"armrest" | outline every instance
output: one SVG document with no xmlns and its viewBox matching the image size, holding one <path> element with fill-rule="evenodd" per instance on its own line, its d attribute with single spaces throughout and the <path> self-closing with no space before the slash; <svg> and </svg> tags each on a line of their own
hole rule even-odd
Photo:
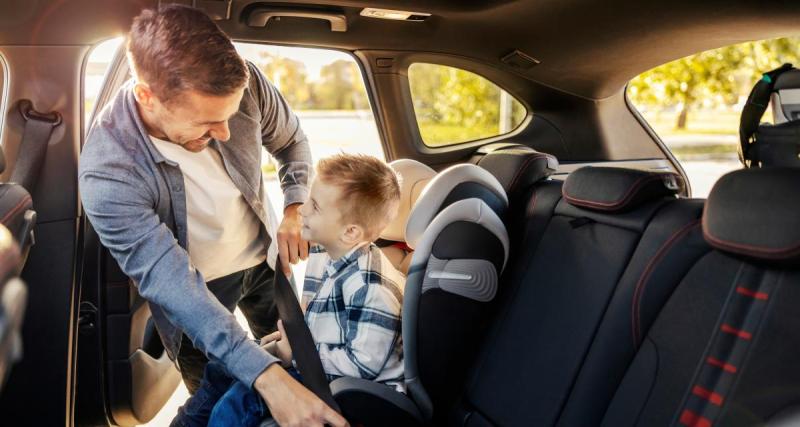
<svg viewBox="0 0 800 427">
<path fill-rule="evenodd" d="M 424 424 L 422 415 L 417 407 L 410 398 L 386 385 L 365 379 L 349 377 L 341 377 L 330 383 L 331 392 L 351 425 L 362 424 L 366 426 L 420 426 Z"/>
</svg>

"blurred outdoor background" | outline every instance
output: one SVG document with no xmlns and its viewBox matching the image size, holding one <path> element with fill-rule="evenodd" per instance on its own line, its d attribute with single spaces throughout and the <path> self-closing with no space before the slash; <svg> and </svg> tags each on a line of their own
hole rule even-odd
<svg viewBox="0 0 800 427">
<path fill-rule="evenodd" d="M 740 114 L 750 90 L 763 73 L 786 63 L 800 64 L 800 38 L 780 38 L 740 44 L 703 52 L 662 65 L 635 78 L 629 83 L 627 93 L 630 100 L 681 163 L 688 175 L 695 197 L 706 197 L 716 179 L 723 174 L 740 167 L 736 152 Z M 768 109 L 761 121 L 772 122 L 772 111 Z"/>
<path fill-rule="evenodd" d="M 688 174 L 695 197 L 705 197 L 718 177 L 729 171 L 740 167 L 736 153 L 740 112 L 750 90 L 761 74 L 787 62 L 800 64 L 800 38 L 783 38 L 745 43 L 700 53 L 665 64 L 634 78 L 628 85 L 627 94 L 631 102 L 678 159 Z M 280 91 L 299 117 L 315 159 L 342 151 L 384 157 L 383 151 L 360 68 L 350 54 L 331 50 L 237 43 L 236 47 L 245 58 L 255 63 Z M 487 79 L 467 71 L 440 65 L 418 63 L 411 66 L 408 72 L 412 100 L 421 136 L 427 146 L 438 147 L 502 135 L 513 131 L 524 122 L 529 113 L 521 103 Z M 113 55 L 122 45 L 122 38 L 101 43 L 92 52 L 87 62 L 84 84 L 87 130 L 94 103 Z M 150 426 L 166 426 L 189 394 L 182 385 Z M 274 166 L 265 152 L 263 166 L 273 206 L 282 207 L 282 195 L 274 178 Z M 303 277 L 304 267 L 301 263 L 294 271 L 296 277 Z M 772 121 L 769 110 L 763 120 Z"/>
</svg>

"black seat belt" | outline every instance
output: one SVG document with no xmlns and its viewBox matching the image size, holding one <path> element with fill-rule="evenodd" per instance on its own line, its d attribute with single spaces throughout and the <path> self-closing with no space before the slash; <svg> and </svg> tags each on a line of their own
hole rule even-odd
<svg viewBox="0 0 800 427">
<path fill-rule="evenodd" d="M 28 100 L 23 100 L 18 103 L 20 113 L 25 121 L 25 125 L 22 139 L 19 149 L 15 166 L 11 176 L 10 180 L 21 185 L 32 195 L 34 191 L 46 153 L 50 138 L 55 127 L 62 123 L 62 116 L 57 112 L 43 114 L 34 110 L 32 102 Z"/>
<path fill-rule="evenodd" d="M 340 409 L 333 397 L 315 345 L 311 333 L 306 323 L 298 300 L 295 293 L 293 284 L 283 273 L 279 257 L 275 265 L 275 277 L 274 281 L 276 305 L 292 350 L 292 355 L 295 361 L 297 368 L 301 375 L 303 384 L 330 407 L 340 413 Z"/>
</svg>

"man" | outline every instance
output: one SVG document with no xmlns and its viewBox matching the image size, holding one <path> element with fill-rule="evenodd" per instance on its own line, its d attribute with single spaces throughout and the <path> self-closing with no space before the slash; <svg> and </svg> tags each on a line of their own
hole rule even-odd
<svg viewBox="0 0 800 427">
<path fill-rule="evenodd" d="M 182 6 L 168 6 L 155 11 L 146 9 L 134 20 L 128 40 L 128 57 L 134 76 L 100 114 L 88 136 L 80 159 L 79 182 L 84 209 L 100 238 L 148 303 L 167 352 L 176 362 L 191 393 L 197 388 L 208 356 L 222 363 L 235 378 L 256 389 L 280 425 L 345 425 L 345 420 L 293 379 L 273 357 L 248 338 L 231 313 L 238 304 L 257 338 L 275 330 L 277 315 L 272 296 L 272 271 L 265 260 L 274 259 L 276 249 L 286 267 L 308 255 L 308 243 L 300 238 L 301 220 L 296 210 L 307 196 L 307 178 L 311 169 L 309 146 L 296 117 L 278 92 L 252 64 L 246 64 L 236 52 L 229 38 L 202 12 Z M 285 199 L 284 217 L 279 227 L 265 194 L 260 165 L 262 145 L 276 158 Z"/>
</svg>

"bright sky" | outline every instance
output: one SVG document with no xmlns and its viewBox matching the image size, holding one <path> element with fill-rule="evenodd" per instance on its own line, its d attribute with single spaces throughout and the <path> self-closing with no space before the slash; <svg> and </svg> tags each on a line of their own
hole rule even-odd
<svg viewBox="0 0 800 427">
<path fill-rule="evenodd" d="M 351 56 L 342 52 L 331 50 L 311 48 L 290 47 L 271 45 L 263 45 L 247 43 L 234 43 L 237 49 L 244 58 L 255 60 L 259 57 L 259 53 L 265 51 L 275 55 L 284 57 L 304 63 L 309 80 L 313 81 L 319 79 L 321 68 L 326 65 L 340 59 L 353 60 Z M 92 51 L 89 62 L 106 63 L 110 62 L 115 52 L 121 45 L 123 38 L 119 37 L 102 42 Z"/>
</svg>

